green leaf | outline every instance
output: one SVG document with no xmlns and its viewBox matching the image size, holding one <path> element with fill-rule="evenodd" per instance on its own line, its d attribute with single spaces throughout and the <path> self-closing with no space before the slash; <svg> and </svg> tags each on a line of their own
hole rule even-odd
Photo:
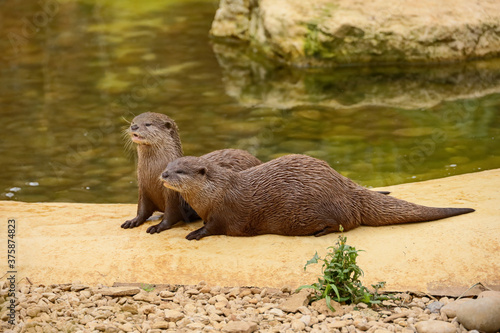
<svg viewBox="0 0 500 333">
<path fill-rule="evenodd" d="M 336 295 L 338 300 L 340 299 L 340 296 L 339 291 L 336 285 L 333 284 L 329 286 L 331 286 L 331 289 L 333 289 Z"/>
<path fill-rule="evenodd" d="M 337 311 L 332 307 L 331 302 L 331 297 L 328 295 L 327 294 L 325 298 L 327 306 L 332 312 L 333 312 Z"/>
<path fill-rule="evenodd" d="M 312 289 L 319 290 L 317 286 L 315 285 L 303 285 L 299 287 L 298 287 L 295 292 L 297 292 L 303 289 Z"/>
<path fill-rule="evenodd" d="M 307 266 L 311 264 L 315 264 L 318 263 L 318 259 L 320 259 L 320 257 L 319 257 L 317 252 L 316 252 L 312 259 L 308 260 L 305 265 L 304 267 L 304 271 L 305 271 Z"/>
</svg>

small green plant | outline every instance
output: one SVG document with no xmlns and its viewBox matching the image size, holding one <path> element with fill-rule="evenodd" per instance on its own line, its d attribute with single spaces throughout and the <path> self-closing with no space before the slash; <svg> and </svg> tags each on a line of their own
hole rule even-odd
<svg viewBox="0 0 500 333">
<path fill-rule="evenodd" d="M 142 289 L 147 292 L 150 292 L 154 290 L 155 289 L 155 285 L 151 284 L 141 284 L 141 289 Z"/>
<path fill-rule="evenodd" d="M 316 290 L 316 295 L 313 296 L 313 300 L 326 299 L 328 307 L 333 311 L 334 310 L 330 303 L 332 299 L 337 302 L 356 303 L 362 302 L 370 305 L 379 303 L 383 300 L 389 299 L 390 297 L 378 294 L 378 290 L 384 286 L 386 282 L 380 282 L 371 286 L 375 289 L 375 293 L 370 293 L 368 289 L 363 285 L 359 279 L 363 276 L 363 272 L 360 267 L 356 264 L 356 260 L 360 251 L 351 246 L 346 243 L 347 238 L 342 233 L 338 238 L 336 246 L 327 247 L 329 251 L 324 258 L 320 258 L 317 253 L 305 264 L 304 270 L 310 265 L 322 261 L 322 276 L 318 277 L 318 282 L 311 285 L 305 285 L 298 288 L 298 290 L 306 288 L 310 288 Z M 341 233 L 344 228 L 341 227 Z"/>
</svg>

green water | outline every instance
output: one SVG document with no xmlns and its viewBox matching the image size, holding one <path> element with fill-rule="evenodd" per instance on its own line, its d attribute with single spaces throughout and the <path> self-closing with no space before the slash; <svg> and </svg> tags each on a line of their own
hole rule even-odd
<svg viewBox="0 0 500 333">
<path fill-rule="evenodd" d="M 335 70 L 294 70 L 279 66 L 256 62 L 252 55 L 240 54 L 229 47 L 212 46 L 207 34 L 218 3 L 211 1 L 40 1 L 25 0 L 0 3 L 0 111 L 3 127 L 0 149 L 0 200 L 132 203 L 137 200 L 134 153 L 125 149 L 122 131 L 134 115 L 146 111 L 163 112 L 175 119 L 180 129 L 185 155 L 199 155 L 218 149 L 233 147 L 246 149 L 265 161 L 287 153 L 305 153 L 328 161 L 336 170 L 365 186 L 379 186 L 437 178 L 500 167 L 500 65 L 498 61 L 421 69 L 398 68 L 368 69 L 355 67 Z"/>
</svg>

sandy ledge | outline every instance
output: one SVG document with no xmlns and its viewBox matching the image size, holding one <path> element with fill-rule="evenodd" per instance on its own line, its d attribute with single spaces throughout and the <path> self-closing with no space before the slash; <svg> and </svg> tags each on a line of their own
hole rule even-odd
<svg viewBox="0 0 500 333">
<path fill-rule="evenodd" d="M 315 282 L 320 269 L 319 265 L 303 270 L 304 263 L 317 251 L 322 256 L 328 246 L 334 245 L 338 235 L 334 234 L 321 237 L 289 237 L 270 235 L 247 238 L 219 236 L 205 238 L 200 241 L 186 241 L 185 234 L 201 226 L 201 222 L 186 225 L 180 224 L 168 231 L 154 235 L 147 234 L 146 230 L 153 222 L 149 222 L 136 229 L 126 230 L 120 228 L 122 221 L 135 216 L 136 204 L 122 204 L 26 203 L 0 200 L 0 228 L 6 236 L 8 218 L 15 218 L 17 222 L 16 239 L 18 250 L 18 281 L 26 277 L 35 284 L 67 283 L 75 280 L 88 285 L 124 283 L 181 284 L 196 284 L 203 280 L 209 285 L 238 286 L 294 287 Z M 386 280 L 387 290 L 426 292 L 432 294 L 457 295 L 479 281 L 500 291 L 500 169 L 416 183 L 386 187 L 395 197 L 430 206 L 471 207 L 477 210 L 473 213 L 433 222 L 383 227 L 361 227 L 346 233 L 349 244 L 364 250 L 359 257 L 359 264 L 365 272 L 365 285 Z M 0 251 L 0 261 L 3 273 L 8 272 L 6 251 Z M 2 249 L 7 249 L 7 236 L 0 239 Z"/>
</svg>

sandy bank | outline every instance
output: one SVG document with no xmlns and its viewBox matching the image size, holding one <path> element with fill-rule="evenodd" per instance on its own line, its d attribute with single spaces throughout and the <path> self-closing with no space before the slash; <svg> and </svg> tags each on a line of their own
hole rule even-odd
<svg viewBox="0 0 500 333">
<path fill-rule="evenodd" d="M 78 280 L 85 284 L 142 283 L 196 284 L 203 279 L 210 285 L 235 286 L 257 286 L 280 287 L 286 284 L 294 287 L 315 281 L 321 267 L 312 267 L 304 272 L 303 265 L 316 251 L 323 256 L 327 247 L 335 244 L 338 235 L 333 234 L 321 237 L 289 237 L 270 235 L 247 238 L 219 236 L 206 238 L 200 241 L 187 241 L 184 237 L 190 231 L 200 226 L 202 222 L 186 225 L 178 225 L 171 230 L 155 235 L 146 234 L 146 230 L 153 222 L 149 222 L 136 229 L 126 230 L 120 228 L 121 223 L 135 214 L 136 206 L 132 204 L 25 203 L 8 201 L 0 201 L 0 208 L 2 235 L 6 235 L 8 218 L 16 218 L 16 229 L 18 281 L 26 276 L 34 283 L 65 283 Z M 457 294 L 478 281 L 500 290 L 500 189 L 500 169 L 482 172 L 417 183 L 398 185 L 385 188 L 392 191 L 392 196 L 431 206 L 473 207 L 477 212 L 433 222 L 375 228 L 362 227 L 347 233 L 348 243 L 366 251 L 361 253 L 358 264 L 364 269 L 366 284 L 387 281 L 387 289 L 418 291 L 433 293 Z M 0 262 L 3 273 L 8 271 L 5 250 L 0 252 Z M 7 249 L 7 237 L 1 237 L 2 248 Z"/>
</svg>

